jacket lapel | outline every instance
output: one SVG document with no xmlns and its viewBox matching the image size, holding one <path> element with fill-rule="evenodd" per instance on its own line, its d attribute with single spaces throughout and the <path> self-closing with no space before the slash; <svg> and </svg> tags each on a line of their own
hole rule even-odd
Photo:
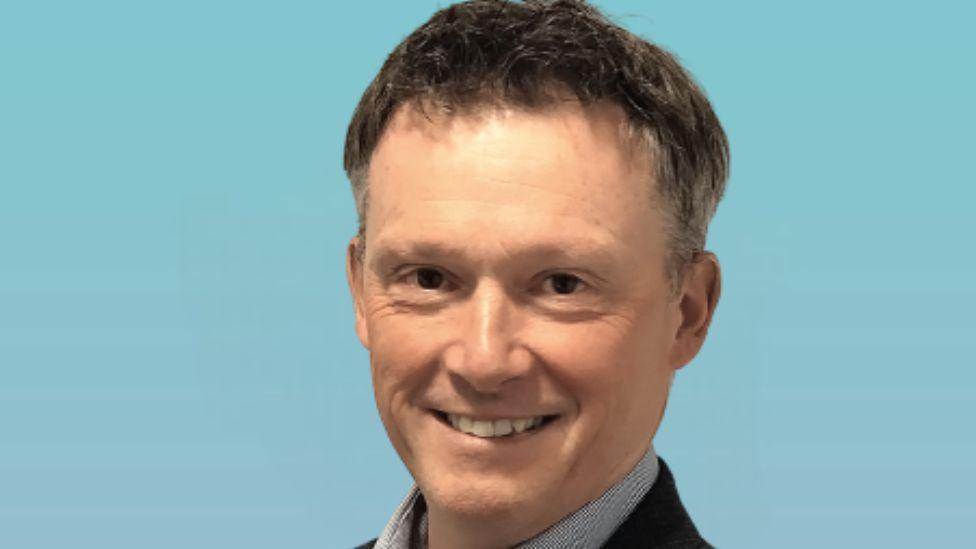
<svg viewBox="0 0 976 549">
<path fill-rule="evenodd" d="M 604 545 L 604 549 L 645 549 L 657 548 L 680 549 L 704 549 L 713 548 L 700 535 L 683 506 L 678 495 L 672 473 L 663 460 L 659 459 L 659 473 L 652 487 L 631 514 Z"/>
</svg>

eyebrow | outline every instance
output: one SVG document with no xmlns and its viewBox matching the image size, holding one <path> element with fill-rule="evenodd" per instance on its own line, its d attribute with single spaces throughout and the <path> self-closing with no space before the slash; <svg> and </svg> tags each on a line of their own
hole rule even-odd
<svg viewBox="0 0 976 549">
<path fill-rule="evenodd" d="M 534 244 L 516 249 L 510 247 L 506 254 L 513 263 L 529 260 L 546 262 L 569 268 L 575 266 L 602 269 L 608 269 L 619 260 L 607 243 L 595 238 L 578 240 L 567 243 L 550 242 Z M 398 264 L 421 261 L 434 261 L 463 262 L 470 257 L 470 247 L 459 247 L 432 240 L 419 240 L 417 241 L 385 242 L 381 241 L 375 245 L 376 253 L 370 263 L 371 268 L 383 271 Z"/>
</svg>

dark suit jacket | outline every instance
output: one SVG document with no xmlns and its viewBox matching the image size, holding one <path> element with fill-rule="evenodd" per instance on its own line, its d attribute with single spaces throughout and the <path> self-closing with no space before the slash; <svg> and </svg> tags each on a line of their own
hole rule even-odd
<svg viewBox="0 0 976 549">
<path fill-rule="evenodd" d="M 672 473 L 663 460 L 659 459 L 659 473 L 652 487 L 626 520 L 622 523 L 602 548 L 609 549 L 713 549 L 711 545 L 701 537 L 684 508 L 678 495 Z M 356 549 L 371 549 L 375 543 L 375 539 L 362 545 Z"/>
</svg>

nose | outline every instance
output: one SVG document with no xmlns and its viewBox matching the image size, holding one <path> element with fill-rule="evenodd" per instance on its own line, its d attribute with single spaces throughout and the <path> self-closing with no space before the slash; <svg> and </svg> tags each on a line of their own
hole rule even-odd
<svg viewBox="0 0 976 549">
<path fill-rule="evenodd" d="M 518 327 L 518 309 L 501 286 L 482 282 L 470 296 L 462 309 L 463 318 L 459 318 L 456 328 L 460 331 L 457 346 L 445 356 L 446 368 L 477 392 L 487 394 L 498 394 L 506 384 L 526 376 L 531 367 L 532 356 L 518 341 L 514 333 Z"/>
</svg>

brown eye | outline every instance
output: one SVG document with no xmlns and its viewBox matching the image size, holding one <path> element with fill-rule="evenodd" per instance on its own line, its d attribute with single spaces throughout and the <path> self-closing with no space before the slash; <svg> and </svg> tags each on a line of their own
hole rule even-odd
<svg viewBox="0 0 976 549">
<path fill-rule="evenodd" d="M 570 274 L 555 274 L 550 277 L 550 283 L 553 291 L 558 294 L 571 294 L 576 290 L 580 282 L 579 278 Z"/>
<path fill-rule="evenodd" d="M 431 290 L 440 288 L 444 281 L 444 274 L 432 268 L 421 268 L 416 271 L 416 279 L 419 286 L 424 289 Z"/>
</svg>

